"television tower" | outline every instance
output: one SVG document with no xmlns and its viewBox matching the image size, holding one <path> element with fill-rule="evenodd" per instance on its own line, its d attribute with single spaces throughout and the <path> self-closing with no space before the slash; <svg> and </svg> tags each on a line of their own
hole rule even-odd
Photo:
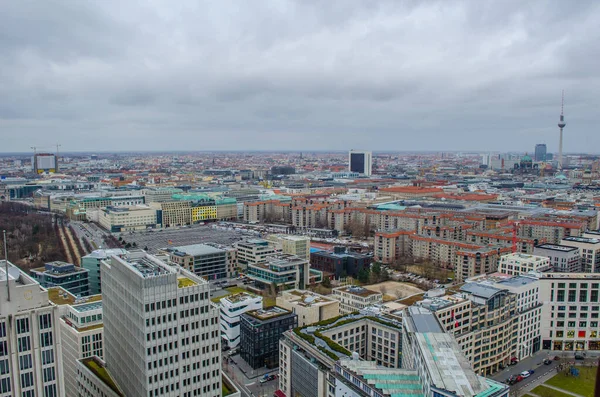
<svg viewBox="0 0 600 397">
<path fill-rule="evenodd" d="M 564 89 L 562 92 L 561 107 L 561 111 L 560 118 L 558 124 L 558 126 L 560 130 L 559 147 L 558 170 L 562 172 L 563 160 L 563 129 L 566 125 L 564 118 L 563 109 L 564 111 Z"/>
</svg>

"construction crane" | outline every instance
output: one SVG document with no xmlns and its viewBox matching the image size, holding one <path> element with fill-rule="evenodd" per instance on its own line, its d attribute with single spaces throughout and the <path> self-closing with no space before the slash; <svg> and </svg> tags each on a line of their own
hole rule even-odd
<svg viewBox="0 0 600 397">
<path fill-rule="evenodd" d="M 517 251 L 517 238 L 518 228 L 520 223 L 517 221 L 516 220 L 513 224 L 512 237 L 512 252 L 514 255 Z"/>
</svg>

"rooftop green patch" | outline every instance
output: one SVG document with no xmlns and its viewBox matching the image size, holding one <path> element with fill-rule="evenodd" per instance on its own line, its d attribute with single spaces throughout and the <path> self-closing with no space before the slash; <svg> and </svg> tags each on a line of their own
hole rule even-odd
<svg viewBox="0 0 600 397">
<path fill-rule="evenodd" d="M 197 283 L 191 279 L 187 277 L 178 277 L 177 282 L 178 280 L 178 288 L 184 288 L 193 286 L 197 285 Z"/>
<path fill-rule="evenodd" d="M 101 363 L 98 358 L 93 356 L 89 358 L 83 359 L 82 362 L 91 372 L 101 380 L 112 390 L 119 396 L 124 396 L 106 369 Z"/>
</svg>

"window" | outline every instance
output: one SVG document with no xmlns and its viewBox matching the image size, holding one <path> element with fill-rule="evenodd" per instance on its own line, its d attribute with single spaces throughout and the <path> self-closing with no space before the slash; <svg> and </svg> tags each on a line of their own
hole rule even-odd
<svg viewBox="0 0 600 397">
<path fill-rule="evenodd" d="M 17 333 L 20 334 L 29 332 L 29 319 L 27 318 L 20 318 L 19 320 L 18 318 L 16 322 L 17 326 Z"/>
</svg>

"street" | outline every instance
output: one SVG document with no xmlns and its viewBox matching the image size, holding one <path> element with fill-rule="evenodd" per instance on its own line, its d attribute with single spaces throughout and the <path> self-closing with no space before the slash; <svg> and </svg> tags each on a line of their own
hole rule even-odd
<svg viewBox="0 0 600 397">
<path fill-rule="evenodd" d="M 265 374 L 278 374 L 278 369 L 268 369 L 265 367 L 253 370 L 243 361 L 239 355 L 234 356 L 228 360 L 226 359 L 227 355 L 225 352 L 223 362 L 223 369 L 240 390 L 243 397 L 272 397 L 274 393 L 279 387 L 279 378 L 262 383 L 260 381 Z"/>
<path fill-rule="evenodd" d="M 87 223 L 76 221 L 70 222 L 78 238 L 82 239 L 85 237 L 90 243 L 94 249 L 104 248 L 105 244 L 103 238 L 106 233 L 96 225 L 92 223 Z"/>
</svg>

